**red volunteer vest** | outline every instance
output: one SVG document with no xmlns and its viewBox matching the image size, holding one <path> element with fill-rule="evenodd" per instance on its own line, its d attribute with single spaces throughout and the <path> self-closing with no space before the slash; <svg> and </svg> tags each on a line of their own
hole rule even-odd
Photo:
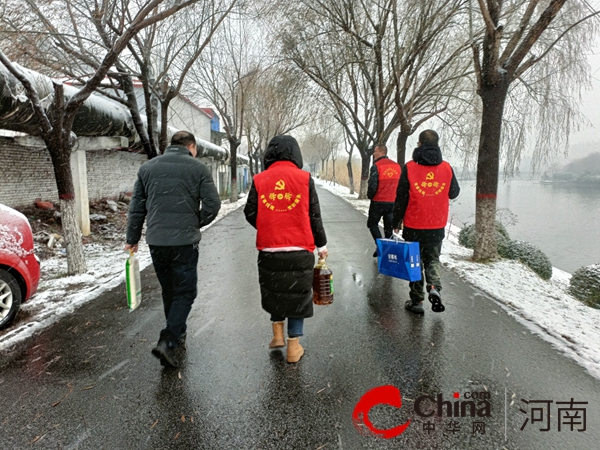
<svg viewBox="0 0 600 450">
<path fill-rule="evenodd" d="M 378 172 L 378 188 L 376 193 L 372 200 L 379 202 L 395 202 L 397 188 L 401 173 L 401 169 L 400 165 L 386 157 L 382 157 L 375 162 Z"/>
<path fill-rule="evenodd" d="M 267 248 L 300 247 L 312 252 L 315 248 L 315 244 L 309 217 L 309 184 L 310 174 L 297 168 L 295 164 L 289 161 L 279 161 L 274 163 L 265 171 L 255 175 L 253 182 L 258 195 L 257 222 L 257 233 L 256 244 L 258 251 Z"/>
<path fill-rule="evenodd" d="M 447 222 L 449 209 L 449 190 L 452 177 L 452 170 L 450 165 L 445 161 L 438 165 L 433 166 L 421 165 L 411 161 L 406 164 L 406 168 L 409 185 L 409 200 L 403 222 L 406 227 L 417 229 L 437 229 L 444 228 Z"/>
</svg>

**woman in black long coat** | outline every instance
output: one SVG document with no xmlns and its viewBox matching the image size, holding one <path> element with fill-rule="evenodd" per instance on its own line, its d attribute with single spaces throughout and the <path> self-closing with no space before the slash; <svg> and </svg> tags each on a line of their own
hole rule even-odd
<svg viewBox="0 0 600 450">
<path fill-rule="evenodd" d="M 302 155 L 297 141 L 292 136 L 276 136 L 270 142 L 264 156 L 264 171 L 255 175 L 244 211 L 247 221 L 257 229 L 258 268 L 262 308 L 271 314 L 273 336 L 269 348 L 285 347 L 284 322 L 288 321 L 287 362 L 292 363 L 299 361 L 305 351 L 298 341 L 303 334 L 304 319 L 313 316 L 312 285 L 315 247 L 320 258 L 327 258 L 326 237 L 321 218 L 319 201 L 313 180 L 309 173 L 302 170 Z"/>
</svg>

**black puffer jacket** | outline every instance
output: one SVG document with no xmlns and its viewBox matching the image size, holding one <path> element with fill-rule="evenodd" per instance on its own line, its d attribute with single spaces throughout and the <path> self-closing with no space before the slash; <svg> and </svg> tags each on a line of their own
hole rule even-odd
<svg viewBox="0 0 600 450">
<path fill-rule="evenodd" d="M 163 155 L 157 157 L 142 165 L 139 170 L 129 210 L 126 240 L 127 244 L 137 244 L 141 237 L 143 222 L 147 220 L 146 240 L 149 245 L 164 246 L 176 246 L 192 244 L 201 240 L 200 227 L 207 225 L 215 219 L 219 211 L 221 203 L 209 169 L 200 161 L 192 157 L 187 148 L 180 146 L 168 146 Z"/>
</svg>

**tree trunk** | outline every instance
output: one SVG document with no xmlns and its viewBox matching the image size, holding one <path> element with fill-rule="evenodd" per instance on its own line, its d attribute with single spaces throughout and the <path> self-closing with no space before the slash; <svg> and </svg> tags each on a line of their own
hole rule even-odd
<svg viewBox="0 0 600 450">
<path fill-rule="evenodd" d="M 231 181 L 231 189 L 230 202 L 233 203 L 237 202 L 238 198 L 237 172 L 237 150 L 240 144 L 239 140 L 235 139 L 230 139 L 230 159 Z"/>
<path fill-rule="evenodd" d="M 147 120 L 148 137 L 150 145 L 150 153 L 148 153 L 148 160 L 158 156 L 157 125 L 157 109 L 156 101 L 151 92 L 149 86 L 155 82 L 150 75 L 151 70 L 147 65 L 141 66 L 142 86 L 144 95 L 145 109 Z"/>
<path fill-rule="evenodd" d="M 87 267 L 83 250 L 81 231 L 77 222 L 77 216 L 76 212 L 75 198 L 70 199 L 60 199 L 61 219 L 66 245 L 66 250 L 68 270 L 69 275 L 87 273 Z"/>
<path fill-rule="evenodd" d="M 354 194 L 354 181 L 352 164 L 351 153 L 348 159 L 347 166 L 347 167 L 349 183 L 350 195 Z"/>
<path fill-rule="evenodd" d="M 336 161 L 334 158 L 332 161 L 332 181 L 337 182 L 336 175 Z"/>
<path fill-rule="evenodd" d="M 175 97 L 170 89 L 167 94 L 161 103 L 161 127 L 159 141 L 159 150 L 162 155 L 169 144 L 168 139 L 168 110 L 171 100 Z"/>
<path fill-rule="evenodd" d="M 131 115 L 136 130 L 140 138 L 142 146 L 147 155 L 151 155 L 153 152 L 148 134 L 141 118 L 133 84 L 130 75 L 124 75 L 119 78 L 124 92 L 127 98 L 127 105 Z"/>
<path fill-rule="evenodd" d="M 82 235 L 77 220 L 73 180 L 70 163 L 71 147 L 67 139 L 55 138 L 49 138 L 46 143 L 53 165 L 60 203 L 63 234 L 66 243 L 67 269 L 68 275 L 81 274 L 87 272 L 87 268 L 84 255 L 82 241 L 81 239 Z"/>
<path fill-rule="evenodd" d="M 359 190 L 359 194 L 358 199 L 367 199 L 368 182 L 370 166 L 371 159 L 371 155 L 366 152 L 361 152 L 361 180 Z"/>
<path fill-rule="evenodd" d="M 249 166 L 250 176 L 251 180 L 254 176 L 254 172 L 253 159 L 252 152 L 250 151 L 248 151 Z"/>
<path fill-rule="evenodd" d="M 401 167 L 404 166 L 406 159 L 406 146 L 407 140 L 410 135 L 408 130 L 404 130 L 401 126 L 397 139 L 397 162 Z"/>
<path fill-rule="evenodd" d="M 476 186 L 476 241 L 473 259 L 480 262 L 498 259 L 495 227 L 496 201 L 499 171 L 500 145 L 503 111 L 508 89 L 508 83 L 502 82 L 482 88 L 480 93 L 483 105 L 479 148 L 477 165 Z"/>
</svg>

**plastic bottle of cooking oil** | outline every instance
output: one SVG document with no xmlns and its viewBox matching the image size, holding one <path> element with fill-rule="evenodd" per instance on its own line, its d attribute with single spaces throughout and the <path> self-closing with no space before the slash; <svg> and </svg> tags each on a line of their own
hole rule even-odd
<svg viewBox="0 0 600 450">
<path fill-rule="evenodd" d="M 313 303 L 319 305 L 328 305 L 332 303 L 334 290 L 333 285 L 333 275 L 331 270 L 326 266 L 325 259 L 320 259 L 314 269 L 313 284 Z"/>
</svg>

